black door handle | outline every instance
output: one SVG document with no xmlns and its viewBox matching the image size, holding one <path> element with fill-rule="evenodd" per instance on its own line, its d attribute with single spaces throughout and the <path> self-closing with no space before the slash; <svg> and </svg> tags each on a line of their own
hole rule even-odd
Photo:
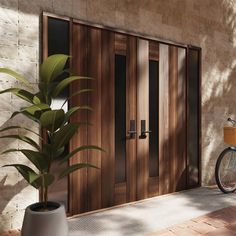
<svg viewBox="0 0 236 236">
<path fill-rule="evenodd" d="M 139 137 L 140 139 L 144 139 L 148 136 L 145 134 L 148 134 L 152 132 L 153 131 L 147 130 L 146 129 L 146 120 L 141 120 L 141 135 Z"/>
<path fill-rule="evenodd" d="M 129 137 L 130 139 L 134 139 L 136 134 L 137 134 L 136 128 L 135 125 L 135 120 L 130 120 L 130 130 L 128 131 Z"/>
</svg>

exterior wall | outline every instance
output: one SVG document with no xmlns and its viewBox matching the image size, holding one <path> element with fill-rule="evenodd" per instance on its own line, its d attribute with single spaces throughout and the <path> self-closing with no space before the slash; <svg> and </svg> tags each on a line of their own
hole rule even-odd
<svg viewBox="0 0 236 236">
<path fill-rule="evenodd" d="M 235 30 L 236 18 L 236 3 L 231 0 L 151 0 L 65 0 L 0 0 L 0 66 L 7 67 L 18 71 L 25 75 L 36 88 L 38 77 L 39 63 L 41 51 L 40 33 L 41 29 L 41 11 L 47 11 L 117 28 L 187 44 L 191 44 L 202 48 L 202 178 L 203 184 L 209 184 L 214 182 L 214 167 L 216 158 L 223 146 L 222 129 L 225 119 L 230 115 L 235 118 L 236 97 L 235 93 L 236 83 L 234 79 L 236 72 L 235 48 L 236 44 Z M 0 230 L 20 227 L 25 207 L 38 199 L 38 192 L 26 184 L 13 168 L 0 169 Z M 4 127 L 10 124 L 8 120 L 12 111 L 23 105 L 14 97 L 7 94 L 0 97 L 0 126 Z M 0 165 L 17 162 L 26 163 L 25 158 L 17 153 L 0 157 Z M 0 89 L 18 85 L 13 78 L 0 75 Z M 21 143 L 10 140 L 0 140 L 0 152 L 7 147 L 22 147 Z M 38 131 L 38 127 L 19 116 L 15 119 L 18 123 L 22 123 Z"/>
</svg>

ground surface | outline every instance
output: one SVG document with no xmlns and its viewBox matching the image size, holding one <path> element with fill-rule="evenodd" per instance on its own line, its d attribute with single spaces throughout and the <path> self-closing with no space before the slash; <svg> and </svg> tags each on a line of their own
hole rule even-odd
<svg viewBox="0 0 236 236">
<path fill-rule="evenodd" d="M 69 219 L 70 236 L 86 235 L 87 236 L 122 236 L 126 235 L 133 236 L 141 236 L 176 225 L 220 209 L 236 205 L 236 194 L 222 194 L 218 189 L 206 188 L 198 188 L 195 189 L 153 198 L 124 206 L 76 218 Z"/>
<path fill-rule="evenodd" d="M 159 235 L 163 236 L 172 235 L 186 236 L 197 235 L 210 235 L 221 236 L 236 235 L 236 194 L 230 194 L 226 195 L 221 193 L 216 189 L 202 188 L 196 189 L 154 198 L 121 207 L 92 214 L 76 218 L 69 219 L 70 236 L 76 236 L 80 235 L 87 236 L 93 235 L 112 236 L 124 235 L 135 236 L 150 236 Z M 0 234 L 0 236 L 20 236 L 19 232 L 9 232 L 4 234 Z"/>
<path fill-rule="evenodd" d="M 226 208 L 210 213 L 206 215 L 195 218 L 178 225 L 173 226 L 166 229 L 149 234 L 147 236 L 184 236 L 206 235 L 207 236 L 236 236 L 236 206 Z"/>
</svg>

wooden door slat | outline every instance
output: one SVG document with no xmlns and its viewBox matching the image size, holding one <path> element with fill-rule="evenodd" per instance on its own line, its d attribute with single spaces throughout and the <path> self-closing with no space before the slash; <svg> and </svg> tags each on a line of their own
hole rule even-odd
<svg viewBox="0 0 236 236">
<path fill-rule="evenodd" d="M 129 35 L 127 45 L 127 64 L 126 95 L 126 127 L 127 133 L 130 128 L 130 120 L 135 120 L 135 127 L 137 127 L 137 122 L 136 118 L 137 114 L 137 104 L 136 100 L 137 96 L 137 87 L 136 80 L 137 74 L 136 70 L 137 64 L 137 54 L 136 50 L 137 46 L 137 42 L 136 37 L 130 36 Z M 127 202 L 136 201 L 136 189 L 137 179 L 136 170 L 137 172 L 136 165 L 137 158 L 136 155 L 137 135 L 131 140 L 127 134 L 126 147 L 126 154 L 127 158 L 126 159 L 127 187 Z"/>
<path fill-rule="evenodd" d="M 146 124 L 146 130 L 150 129 L 149 128 L 149 85 L 148 81 L 149 75 L 149 55 L 148 40 L 138 39 L 137 50 L 137 61 L 138 69 L 137 67 L 138 72 L 137 77 L 137 127 L 138 137 L 141 133 L 141 120 L 145 120 Z M 148 197 L 148 167 L 149 145 L 149 134 L 146 139 L 142 139 L 138 138 L 137 143 L 137 199 L 143 199 Z"/>
<path fill-rule="evenodd" d="M 160 195 L 165 194 L 169 192 L 170 171 L 169 164 L 170 166 L 169 155 L 169 46 L 164 44 L 159 44 L 159 101 L 159 191 Z"/>
<path fill-rule="evenodd" d="M 102 84 L 101 95 L 102 93 L 101 99 L 102 105 L 101 110 L 102 120 L 101 118 L 102 146 L 106 152 L 102 152 L 102 169 L 101 167 L 102 175 L 102 207 L 111 207 L 114 203 L 114 171 L 115 157 L 114 142 L 115 144 L 114 136 L 115 138 L 114 119 L 115 115 L 114 112 L 115 108 L 114 107 L 114 33 L 106 30 L 102 30 L 102 74 L 101 78 Z"/>
<path fill-rule="evenodd" d="M 186 167 L 186 161 L 187 157 L 186 148 L 186 97 L 186 64 L 187 60 L 186 55 L 186 49 L 182 48 L 178 48 L 178 77 L 177 88 L 178 92 L 177 97 L 177 124 L 176 128 L 177 136 L 176 134 L 177 144 L 177 164 L 176 171 L 177 169 L 176 178 L 176 186 L 175 191 L 178 191 L 186 189 L 187 174 Z"/>
<path fill-rule="evenodd" d="M 74 24 L 73 27 L 72 64 L 72 70 L 78 75 L 82 76 L 87 75 L 87 27 L 78 24 Z M 71 202 L 70 207 L 70 211 L 72 214 L 76 214 L 88 211 L 87 200 L 87 168 L 74 172 L 71 176 L 71 182 L 72 186 L 70 189 L 70 198 Z M 81 126 L 78 131 L 73 137 L 70 143 L 70 151 L 82 145 L 87 145 L 87 126 Z M 70 161 L 70 165 L 78 163 L 87 163 L 87 156 L 88 152 L 85 150 L 74 155 L 74 156 Z M 70 101 L 70 105 L 73 106 L 83 105 L 87 105 L 88 101 L 87 94 L 74 96 Z M 83 110 L 73 115 L 70 121 L 71 123 L 76 122 L 87 121 L 87 111 Z M 87 81 L 74 81 L 71 87 L 71 94 L 74 93 L 83 88 L 87 88 Z"/>
<path fill-rule="evenodd" d="M 89 86 L 88 87 L 94 90 L 88 94 L 88 105 L 92 107 L 94 111 L 88 112 L 88 122 L 93 125 L 88 126 L 88 145 L 95 145 L 101 147 L 101 29 L 89 28 L 88 31 L 88 76 L 95 79 L 92 81 L 88 81 Z M 88 203 L 88 208 L 90 211 L 95 210 L 101 208 L 101 152 L 94 150 L 88 150 L 88 163 L 93 164 L 100 169 L 88 168 L 88 197 L 87 195 Z"/>
<path fill-rule="evenodd" d="M 170 192 L 174 192 L 176 188 L 177 183 L 176 181 L 177 163 L 177 159 L 179 158 L 177 154 L 177 141 L 178 143 L 176 129 L 177 131 L 177 106 L 178 86 L 177 88 L 178 80 L 178 48 L 174 46 L 170 46 L 169 49 L 169 118 L 170 116 L 169 123 L 169 163 L 170 173 L 169 190 Z"/>
</svg>

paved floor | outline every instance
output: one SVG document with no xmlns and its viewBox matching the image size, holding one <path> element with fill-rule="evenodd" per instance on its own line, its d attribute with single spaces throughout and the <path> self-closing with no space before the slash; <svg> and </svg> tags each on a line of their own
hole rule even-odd
<svg viewBox="0 0 236 236">
<path fill-rule="evenodd" d="M 236 194 L 231 194 L 225 195 L 215 189 L 205 188 L 196 189 L 154 198 L 133 204 L 84 216 L 76 218 L 69 219 L 70 236 L 78 236 L 103 235 L 116 236 L 120 235 L 139 236 L 147 235 L 151 236 L 158 235 L 164 236 L 171 235 L 187 236 L 196 235 L 236 235 Z M 9 232 L 6 234 L 0 234 L 0 236 L 20 236 L 19 232 Z"/>
<path fill-rule="evenodd" d="M 236 206 L 230 207 L 222 209 L 194 219 L 190 220 L 178 225 L 170 227 L 166 229 L 149 234 L 146 236 L 193 236 L 197 235 L 214 236 L 231 236 L 236 235 Z"/>
<path fill-rule="evenodd" d="M 70 236 L 84 235 L 85 236 L 95 235 L 110 236 L 121 236 L 125 235 L 134 236 L 142 236 L 160 230 L 165 229 L 174 225 L 181 224 L 186 221 L 209 213 L 227 207 L 236 205 L 236 194 L 227 194 L 229 195 L 222 194 L 218 189 L 204 188 L 199 188 L 179 193 L 171 194 L 154 198 L 133 204 L 101 212 L 72 219 L 69 220 Z"/>
</svg>

